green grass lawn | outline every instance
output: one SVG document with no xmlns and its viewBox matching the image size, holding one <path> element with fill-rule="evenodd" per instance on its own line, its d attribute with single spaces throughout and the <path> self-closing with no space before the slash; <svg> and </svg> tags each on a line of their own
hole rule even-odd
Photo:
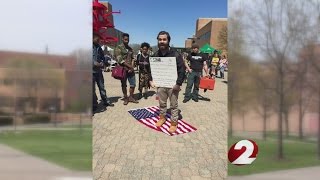
<svg viewBox="0 0 320 180">
<path fill-rule="evenodd" d="M 80 128 L 80 124 L 73 124 L 71 125 L 58 125 L 59 128 Z M 92 124 L 84 124 L 83 123 L 82 128 L 90 128 L 91 129 L 92 128 Z"/>
<path fill-rule="evenodd" d="M 16 149 L 18 149 L 27 153 L 47 160 L 72 170 L 88 171 L 92 171 L 92 130 L 83 130 L 80 134 L 80 130 L 47 130 L 49 131 L 41 130 L 31 130 L 29 131 L 23 131 L 15 133 L 13 132 L 0 133 L 0 143 L 8 145 Z"/>
<path fill-rule="evenodd" d="M 277 143 L 276 139 L 269 138 L 267 141 L 259 140 L 255 140 L 258 145 L 259 149 L 258 153 L 257 158 L 251 165 L 239 166 L 233 165 L 229 163 L 228 170 L 228 175 L 244 175 L 264 172 L 277 170 L 290 169 L 304 167 L 320 165 L 320 160 L 318 160 L 316 154 L 317 150 L 316 143 L 308 142 L 304 142 L 296 140 L 284 140 L 284 153 L 285 159 L 280 161 L 276 159 L 277 151 Z M 241 139 L 235 138 L 229 138 L 229 148 L 235 143 Z"/>
</svg>

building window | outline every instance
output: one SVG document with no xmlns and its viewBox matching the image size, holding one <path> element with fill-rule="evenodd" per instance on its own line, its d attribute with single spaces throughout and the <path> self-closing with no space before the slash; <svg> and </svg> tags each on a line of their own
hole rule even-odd
<svg viewBox="0 0 320 180">
<path fill-rule="evenodd" d="M 206 40 L 210 39 L 211 35 L 211 31 L 205 33 L 198 38 L 201 40 Z"/>
</svg>

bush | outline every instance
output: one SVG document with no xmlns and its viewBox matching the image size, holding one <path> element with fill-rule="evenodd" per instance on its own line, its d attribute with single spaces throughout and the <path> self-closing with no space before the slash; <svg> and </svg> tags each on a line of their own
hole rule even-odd
<svg viewBox="0 0 320 180">
<path fill-rule="evenodd" d="M 11 117 L 0 117 L 0 126 L 7 125 L 12 125 L 13 123 L 13 118 Z"/>
<path fill-rule="evenodd" d="M 24 121 L 25 124 L 29 124 L 42 123 L 49 123 L 50 121 L 50 115 L 46 114 L 42 114 L 40 115 L 35 115 L 27 116 Z"/>
</svg>

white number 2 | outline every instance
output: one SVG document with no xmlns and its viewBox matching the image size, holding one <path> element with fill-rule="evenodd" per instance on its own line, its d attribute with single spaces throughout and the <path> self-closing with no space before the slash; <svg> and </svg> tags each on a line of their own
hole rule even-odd
<svg viewBox="0 0 320 180">
<path fill-rule="evenodd" d="M 250 164 L 257 158 L 250 158 L 250 157 L 253 153 L 254 149 L 254 145 L 251 141 L 247 140 L 241 140 L 235 145 L 234 149 L 236 150 L 240 150 L 243 148 L 241 147 L 246 147 L 246 148 L 245 152 L 240 155 L 236 160 L 231 163 L 234 164 Z"/>
</svg>

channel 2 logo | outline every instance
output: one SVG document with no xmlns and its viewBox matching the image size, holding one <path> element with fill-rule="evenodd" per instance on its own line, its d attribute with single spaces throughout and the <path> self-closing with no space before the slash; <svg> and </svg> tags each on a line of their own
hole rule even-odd
<svg viewBox="0 0 320 180">
<path fill-rule="evenodd" d="M 228 158 L 231 163 L 231 164 L 238 165 L 245 165 L 250 164 L 256 159 L 258 152 L 258 147 L 256 143 L 252 140 L 242 140 L 236 143 L 231 146 L 228 152 Z"/>
</svg>

